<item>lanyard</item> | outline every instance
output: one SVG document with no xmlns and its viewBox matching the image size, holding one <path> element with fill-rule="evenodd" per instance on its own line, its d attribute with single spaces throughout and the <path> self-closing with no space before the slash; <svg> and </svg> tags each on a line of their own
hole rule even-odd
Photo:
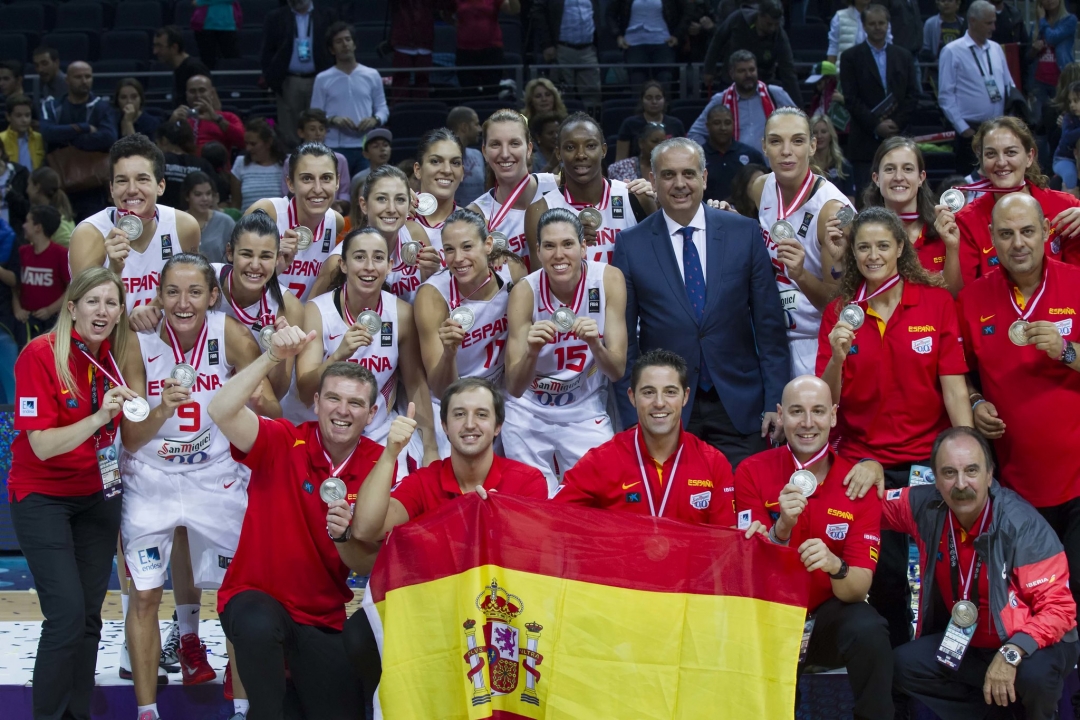
<svg viewBox="0 0 1080 720">
<path fill-rule="evenodd" d="M 352 458 L 358 448 L 362 438 L 358 440 L 356 445 L 344 461 L 335 467 L 331 457 L 323 444 L 321 438 L 321 434 L 318 428 L 316 428 L 316 435 L 325 458 L 330 468 L 330 477 L 340 477 L 339 475 Z"/>
<path fill-rule="evenodd" d="M 975 46 L 969 45 L 969 49 L 982 77 L 986 78 L 986 72 L 984 72 L 976 53 Z M 985 50 L 988 67 L 988 71 L 991 77 L 993 76 L 993 72 L 989 44 Z"/>
<path fill-rule="evenodd" d="M 496 230 L 510 211 L 520 196 L 528 185 L 532 178 L 531 174 L 526 174 L 524 178 L 519 182 L 511 192 L 506 201 L 494 215 L 488 225 L 489 230 Z M 496 190 L 492 190 L 493 202 Z"/>
<path fill-rule="evenodd" d="M 340 302 L 343 318 L 350 328 L 354 326 L 356 322 L 348 307 L 348 282 L 346 282 L 341 291 L 339 302 Z M 379 301 L 375 311 L 381 318 L 383 312 L 383 308 L 382 295 L 380 291 Z M 361 308 L 362 311 L 367 308 Z"/>
<path fill-rule="evenodd" d="M 1010 291 L 1009 298 L 1020 319 L 1026 321 L 1031 317 L 1046 288 L 1047 282 L 1047 270 L 1044 268 L 1043 278 L 1039 286 L 1026 305 L 1026 310 L 1022 311 L 1016 302 L 1015 296 L 1015 292 Z"/>
<path fill-rule="evenodd" d="M 778 204 L 778 220 L 785 219 L 798 209 L 806 200 L 815 183 L 815 176 L 809 170 L 799 190 L 793 199 L 790 205 L 785 208 L 779 182 L 776 185 L 776 192 Z"/>
<path fill-rule="evenodd" d="M 1016 192 L 1023 190 L 1027 185 L 1026 181 L 1020 185 L 1008 187 L 998 187 L 992 184 L 991 179 L 983 179 L 971 184 L 956 186 L 955 189 L 963 191 L 969 191 L 979 193 L 991 193 L 1004 194 Z"/>
<path fill-rule="evenodd" d="M 852 302 L 859 303 L 868 302 L 872 299 L 886 292 L 901 281 L 901 276 L 898 274 L 893 276 L 882 284 L 879 288 L 869 295 L 867 295 L 867 285 L 865 281 L 862 282 L 856 295 Z"/>
<path fill-rule="evenodd" d="M 312 13 L 314 2 L 311 9 L 308 13 L 294 13 L 295 23 L 296 27 L 295 34 L 296 39 L 300 37 L 299 24 L 300 26 L 300 18 L 306 18 L 306 35 L 309 40 L 312 36 L 313 31 L 312 28 Z"/>
<path fill-rule="evenodd" d="M 610 183 L 607 179 L 603 179 L 603 189 L 602 198 L 600 204 L 596 206 L 586 203 L 579 202 L 573 199 L 568 189 L 564 184 L 563 192 L 564 198 L 568 204 L 576 209 L 580 210 L 587 207 L 594 207 L 598 210 L 602 211 L 606 209 L 610 201 L 611 191 L 611 187 Z"/>
<path fill-rule="evenodd" d="M 826 455 L 829 449 L 828 443 L 826 443 L 820 450 L 805 463 L 801 463 L 795 455 L 794 450 L 788 444 L 788 447 L 797 470 L 803 470 L 817 462 Z"/>
<path fill-rule="evenodd" d="M 300 225 L 296 199 L 295 197 L 290 200 L 287 212 L 288 224 L 290 229 L 294 229 Z M 326 217 L 326 214 L 324 213 L 317 228 L 314 232 L 313 239 L 313 245 L 323 237 Z"/>
<path fill-rule="evenodd" d="M 550 283 L 546 272 L 541 272 L 540 277 L 540 303 L 541 309 L 552 314 L 556 309 L 552 300 L 550 289 Z M 573 302 L 571 308 L 575 314 L 577 314 L 584 296 L 585 284 L 587 273 L 587 262 L 583 260 L 581 264 L 581 272 L 579 280 L 575 290 Z M 561 302 L 559 306 L 563 306 Z"/>
<path fill-rule="evenodd" d="M 669 495 L 674 482 L 678 466 L 685 444 L 682 443 L 680 437 L 680 446 L 674 462 L 662 500 L 659 511 L 656 510 L 651 490 L 649 481 L 646 474 L 640 447 L 639 432 L 639 428 L 635 428 L 634 442 L 639 464 L 639 468 L 649 504 L 651 515 L 655 517 L 662 517 L 664 513 Z"/>
<path fill-rule="evenodd" d="M 949 511 L 949 544 L 951 580 L 954 603 L 961 599 L 958 595 L 962 591 L 962 600 L 969 600 L 969 595 L 973 595 L 973 601 L 978 606 L 978 575 L 982 564 L 977 552 L 973 553 L 974 557 L 966 575 L 966 580 L 959 577 L 959 566 L 958 551 L 956 546 L 953 513 Z M 989 517 L 991 504 L 988 499 L 980 523 L 979 532 L 980 536 L 984 530 Z"/>
<path fill-rule="evenodd" d="M 259 301 L 260 309 L 260 313 L 256 318 L 249 315 L 235 302 L 233 292 L 233 271 L 231 268 L 227 278 L 228 300 L 234 312 L 235 318 L 250 328 L 254 328 L 256 324 L 267 324 L 270 315 L 268 302 L 266 297 L 267 291 L 265 286 Z"/>
<path fill-rule="evenodd" d="M 494 274 L 489 269 L 488 277 L 474 290 L 468 296 L 462 297 L 455 278 L 451 275 L 450 282 L 450 291 L 449 289 L 450 298 L 449 305 L 451 310 L 455 309 L 478 293 L 489 283 L 493 280 Z"/>
<path fill-rule="evenodd" d="M 198 371 L 205 348 L 208 331 L 208 324 L 205 318 L 192 350 L 192 360 L 191 364 L 197 372 Z M 185 362 L 185 354 L 182 349 L 178 337 L 166 319 L 165 326 L 171 344 L 175 362 L 180 364 Z"/>
<path fill-rule="evenodd" d="M 110 350 L 109 355 L 110 362 L 120 377 L 119 383 L 90 353 L 89 348 L 83 341 L 73 337 L 72 341 L 80 351 L 91 363 L 92 368 L 90 380 L 91 398 L 91 414 L 96 413 L 100 408 L 100 399 L 98 393 L 97 370 L 101 371 L 107 379 L 103 383 L 103 390 L 108 393 L 110 380 L 114 385 L 127 385 L 123 381 L 118 367 Z M 105 428 L 110 435 L 115 433 L 115 421 L 111 418 Z M 101 435 L 101 427 L 94 431 L 95 447 L 99 449 L 100 445 L 97 441 Z"/>
</svg>

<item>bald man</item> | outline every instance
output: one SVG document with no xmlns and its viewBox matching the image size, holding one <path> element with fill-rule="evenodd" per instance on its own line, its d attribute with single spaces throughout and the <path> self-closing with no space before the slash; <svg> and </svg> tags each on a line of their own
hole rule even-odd
<svg viewBox="0 0 1080 720">
<path fill-rule="evenodd" d="M 69 64 L 66 77 L 67 94 L 61 98 L 49 97 L 43 101 L 40 129 L 50 151 L 69 146 L 88 151 L 106 152 L 117 139 L 117 123 L 109 108 L 108 98 L 93 95 L 93 70 L 87 62 L 77 61 Z"/>
<path fill-rule="evenodd" d="M 829 447 L 829 435 L 836 422 L 836 408 L 827 383 L 816 377 L 804 374 L 786 384 L 777 412 L 789 444 L 754 455 L 740 463 L 735 476 L 735 504 L 740 528 L 760 521 L 772 542 L 797 549 L 809 575 L 810 593 L 800 672 L 808 665 L 846 668 L 855 699 L 854 718 L 891 720 L 895 712 L 891 694 L 893 664 L 886 621 L 866 602 L 880 550 L 881 504 L 875 494 L 860 494 L 853 484 L 845 486 L 854 464 L 837 456 Z"/>
<path fill-rule="evenodd" d="M 993 209 L 990 236 L 1001 265 L 963 288 L 959 296 L 959 316 L 970 375 L 969 386 L 975 428 L 993 443 L 1000 466 L 999 480 L 1038 509 L 1063 541 L 1071 575 L 1080 572 L 1080 453 L 1074 451 L 1080 441 L 1080 416 L 1071 410 L 1080 400 L 1080 363 L 1077 359 L 1077 314 L 1080 310 L 1080 269 L 1045 257 L 1044 244 L 1049 238 L 1049 226 L 1037 201 L 1025 193 L 1010 193 L 999 200 Z M 1080 602 L 1080 581 L 1071 584 L 1074 599 Z"/>
<path fill-rule="evenodd" d="M 179 105 L 170 116 L 170 122 L 188 122 L 196 133 L 196 144 L 199 149 L 207 143 L 216 141 L 221 143 L 230 150 L 244 151 L 244 125 L 238 116 L 233 113 L 222 110 L 219 97 L 210 78 L 204 75 L 194 75 L 187 80 L 186 89 L 186 104 Z"/>
</svg>

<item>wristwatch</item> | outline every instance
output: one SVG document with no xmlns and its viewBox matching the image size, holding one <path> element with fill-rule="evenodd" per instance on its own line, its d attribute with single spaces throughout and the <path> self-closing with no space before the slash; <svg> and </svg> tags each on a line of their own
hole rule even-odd
<svg viewBox="0 0 1080 720">
<path fill-rule="evenodd" d="M 327 528 L 328 535 L 333 542 L 338 543 L 344 543 L 351 539 L 351 525 L 347 527 L 347 528 L 345 533 L 340 537 L 334 537 L 330 532 L 329 526 Z"/>
<path fill-rule="evenodd" d="M 849 570 L 849 566 L 845 560 L 841 559 L 841 565 L 839 570 L 834 574 L 829 574 L 829 577 L 835 580 L 842 580 L 846 578 L 848 574 Z"/>
<path fill-rule="evenodd" d="M 1022 657 L 1021 653 L 1017 650 L 1007 645 L 1002 647 L 998 650 L 1007 663 L 1016 668 L 1020 664 Z"/>
<path fill-rule="evenodd" d="M 1063 363 L 1072 365 L 1071 364 L 1077 360 L 1077 352 L 1075 347 L 1072 342 L 1064 341 L 1064 348 L 1060 359 Z"/>
</svg>

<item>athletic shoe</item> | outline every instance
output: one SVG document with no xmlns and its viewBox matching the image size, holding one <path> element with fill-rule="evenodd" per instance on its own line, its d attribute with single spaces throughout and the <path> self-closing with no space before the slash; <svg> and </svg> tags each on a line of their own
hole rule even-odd
<svg viewBox="0 0 1080 720">
<path fill-rule="evenodd" d="M 233 687 L 233 683 L 231 671 L 231 660 L 228 661 L 224 671 L 223 684 L 223 693 L 226 700 L 232 701 L 234 698 Z"/>
<path fill-rule="evenodd" d="M 181 637 L 179 657 L 183 678 L 183 684 L 187 686 L 211 681 L 216 678 L 216 673 L 208 662 L 206 648 L 197 635 L 189 634 Z"/>
<path fill-rule="evenodd" d="M 167 628 L 162 644 L 160 660 L 160 665 L 165 668 L 167 672 L 179 672 L 179 660 L 178 653 L 180 641 L 179 624 L 174 610 L 172 621 Z"/>
<path fill-rule="evenodd" d="M 230 716 L 229 720 L 246 720 L 246 714 L 237 712 Z"/>
<path fill-rule="evenodd" d="M 148 710 L 138 715 L 138 720 L 159 720 L 159 715 L 151 710 Z"/>
<path fill-rule="evenodd" d="M 133 680 L 133 676 L 130 669 L 131 665 L 128 649 L 125 641 L 121 648 L 119 668 L 119 678 L 126 680 Z M 165 669 L 159 666 L 157 682 L 158 685 L 167 685 L 169 681 Z"/>
</svg>

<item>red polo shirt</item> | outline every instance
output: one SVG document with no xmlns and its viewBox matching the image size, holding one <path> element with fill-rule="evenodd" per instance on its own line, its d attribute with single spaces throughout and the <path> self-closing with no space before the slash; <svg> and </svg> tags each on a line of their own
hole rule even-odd
<svg viewBox="0 0 1080 720">
<path fill-rule="evenodd" d="M 962 586 L 975 558 L 974 540 L 978 536 L 979 524 L 978 520 L 972 529 L 975 534 L 970 535 L 964 531 L 958 522 L 953 517 L 958 560 L 958 597 L 953 597 L 949 545 L 949 521 L 947 517 L 938 548 L 938 559 L 935 566 L 934 580 L 940 592 L 946 609 L 950 612 L 956 601 L 962 597 Z M 971 643 L 973 647 L 998 649 L 1002 643 L 993 627 L 992 614 L 989 607 L 988 569 L 984 564 L 980 569 L 978 581 L 978 619 Z M 967 599 L 973 599 L 973 591 Z"/>
<path fill-rule="evenodd" d="M 848 499 L 843 481 L 854 464 L 830 451 L 831 466 L 825 479 L 808 499 L 808 503 L 792 531 L 789 546 L 796 549 L 808 539 L 820 538 L 833 554 L 846 561 L 849 566 L 876 570 L 880 547 L 881 503 L 873 492 L 858 500 Z M 758 520 L 770 529 L 779 516 L 779 495 L 796 469 L 791 452 L 787 445 L 756 454 L 740 463 L 735 475 L 735 503 L 737 512 L 751 511 L 751 521 Z M 810 572 L 810 590 L 808 610 L 812 611 L 833 596 L 831 581 L 825 571 Z"/>
<path fill-rule="evenodd" d="M 1000 263 L 992 243 L 989 227 L 993 209 L 1000 194 L 986 192 L 955 215 L 960 235 L 959 256 L 963 281 L 965 285 L 986 274 Z M 1030 193 L 1039 203 L 1047 220 L 1052 221 L 1061 212 L 1069 208 L 1080 206 L 1080 200 L 1064 192 L 1043 189 L 1030 184 Z M 1051 233 L 1045 245 L 1046 257 L 1080 265 L 1080 251 L 1074 247 L 1076 240 L 1064 243 L 1051 226 Z"/>
<path fill-rule="evenodd" d="M 1004 435 L 994 442 L 1002 482 L 1037 507 L 1055 506 L 1080 496 L 1080 418 L 1074 410 L 1080 403 L 1080 373 L 1032 346 L 1015 346 L 1008 338 L 1008 327 L 1019 318 L 1009 299 L 1014 287 L 1002 267 L 966 286 L 959 295 L 959 312 L 968 364 L 979 374 L 983 396 L 994 405 L 1006 427 Z M 1077 324 L 1080 310 L 1080 268 L 1050 260 L 1046 262 L 1046 289 L 1029 320 L 1054 322 L 1066 340 L 1080 341 Z"/>
<path fill-rule="evenodd" d="M 835 433 L 840 454 L 849 459 L 873 458 L 886 467 L 928 459 L 936 434 L 950 426 L 939 378 L 943 375 L 964 375 L 967 371 L 953 298 L 947 290 L 905 281 L 900 302 L 886 325 L 870 311 L 865 322 L 855 333 L 855 340 L 843 367 L 838 423 Z M 829 334 L 836 324 L 842 304 L 838 298 L 823 313 L 818 342 L 817 375 L 822 375 L 832 355 Z"/>
<path fill-rule="evenodd" d="M 320 498 L 320 484 L 332 474 L 317 434 L 317 421 L 294 426 L 288 420 L 259 418 L 259 430 L 255 443 L 247 455 L 232 447 L 232 457 L 252 470 L 248 491 L 248 505 L 241 531 L 238 547 L 218 592 L 218 613 L 222 612 L 231 598 L 244 590 L 259 590 L 278 600 L 296 623 L 341 630 L 345 620 L 345 604 L 354 598 L 347 582 L 349 568 L 343 563 L 326 529 L 327 504 Z M 354 455 L 338 476 L 345 482 L 348 502 L 354 503 L 359 488 L 385 448 L 363 436 Z"/>
<path fill-rule="evenodd" d="M 944 242 L 931 227 L 924 223 L 922 230 L 914 246 L 921 265 L 930 273 L 939 274 L 943 272 L 946 255 L 946 247 Z"/>
<path fill-rule="evenodd" d="M 639 464 L 635 441 L 639 429 L 635 427 L 615 435 L 613 439 L 589 451 L 565 475 L 552 500 L 605 509 L 612 509 L 647 515 L 651 514 L 649 499 L 644 483 L 648 483 L 656 513 L 665 517 L 692 523 L 731 527 L 735 526 L 733 477 L 729 461 L 721 452 L 688 432 L 681 431 L 679 448 L 662 465 L 651 457 L 642 438 L 637 439 L 643 464 Z M 669 497 L 664 505 L 665 492 Z"/>
<path fill-rule="evenodd" d="M 433 511 L 463 495 L 455 476 L 451 459 L 442 459 L 407 476 L 392 489 L 392 497 L 402 503 L 411 521 L 428 512 Z M 482 484 L 484 488 L 506 494 L 545 500 L 548 496 L 546 479 L 540 471 L 522 463 L 495 455 L 487 476 Z"/>
<path fill-rule="evenodd" d="M 73 393 L 63 387 L 56 372 L 53 345 L 54 335 L 50 333 L 32 340 L 21 353 L 15 363 L 16 395 L 14 429 L 19 432 L 12 446 L 12 462 L 7 481 L 9 500 L 19 500 L 32 493 L 54 496 L 87 496 L 103 490 L 103 483 L 96 458 L 96 448 L 114 444 L 116 421 L 112 433 L 107 425 L 101 427 L 99 438 L 92 436 L 73 450 L 42 462 L 34 452 L 27 437 L 29 432 L 70 426 L 92 415 L 89 360 L 72 344 L 68 364 L 76 387 Z M 105 368 L 112 370 L 108 356 L 109 344 L 107 340 L 100 347 L 98 359 Z M 97 372 L 98 400 L 104 397 L 106 390 L 104 374 Z"/>
</svg>

